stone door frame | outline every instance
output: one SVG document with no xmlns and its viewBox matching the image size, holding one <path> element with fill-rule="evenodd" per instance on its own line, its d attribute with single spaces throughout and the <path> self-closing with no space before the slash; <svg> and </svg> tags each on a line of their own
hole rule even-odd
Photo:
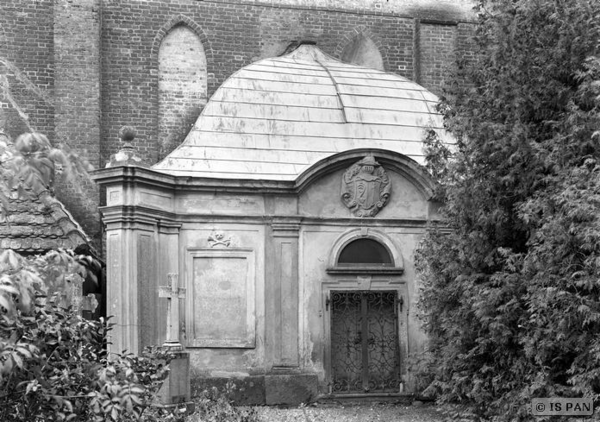
<svg viewBox="0 0 600 422">
<path fill-rule="evenodd" d="M 406 362 L 408 354 L 408 329 L 407 325 L 408 317 L 407 313 L 408 291 L 406 283 L 398 277 L 372 276 L 361 275 L 353 277 L 337 277 L 333 280 L 326 280 L 322 282 L 322 302 L 324 330 L 324 359 L 325 381 L 328 390 L 323 393 L 332 394 L 332 368 L 331 361 L 332 349 L 331 326 L 331 307 L 328 302 L 332 291 L 374 291 L 395 290 L 398 295 L 398 307 L 397 311 L 398 325 L 398 332 L 400 359 L 400 374 L 403 381 L 400 389 L 398 393 L 402 391 L 406 373 Z M 344 394 L 345 398 L 352 394 Z M 363 393 L 362 395 L 367 395 L 370 393 Z M 381 395 L 381 393 L 375 393 L 375 395 Z"/>
</svg>

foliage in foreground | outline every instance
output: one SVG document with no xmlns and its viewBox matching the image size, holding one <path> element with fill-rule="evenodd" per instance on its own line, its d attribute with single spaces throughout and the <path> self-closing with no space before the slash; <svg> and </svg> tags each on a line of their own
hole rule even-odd
<svg viewBox="0 0 600 422">
<path fill-rule="evenodd" d="M 251 407 L 235 407 L 229 397 L 236 387 L 232 382 L 228 382 L 223 391 L 219 391 L 216 387 L 204 391 L 194 400 L 195 404 L 195 413 L 187 418 L 185 422 L 257 422 L 260 420 L 256 409 Z"/>
<path fill-rule="evenodd" d="M 70 284 L 82 283 L 83 268 L 72 254 L 62 251 L 53 251 L 43 256 L 24 258 L 9 250 L 0 253 L 0 303 L 2 311 L 0 318 L 0 421 L 114 421 L 159 420 L 161 411 L 149 407 L 155 399 L 155 395 L 167 373 L 168 354 L 154 349 L 149 356 L 115 355 L 108 356 L 106 343 L 110 325 L 103 321 L 84 320 L 77 311 L 63 306 L 68 305 Z"/>
<path fill-rule="evenodd" d="M 600 59 L 597 54 L 600 40 L 600 2 L 593 0 L 480 0 L 475 59 L 461 64 L 448 84 L 441 105 L 447 127 L 458 139 L 452 155 L 431 137 L 428 152 L 440 183 L 439 198 L 445 201 L 443 224 L 430 230 L 417 255 L 417 264 L 424 287 L 419 305 L 430 337 L 430 361 L 423 373 L 433 379 L 426 392 L 435 393 L 441 402 L 461 405 L 461 411 L 479 420 L 531 420 L 527 407 L 533 397 L 593 397 L 597 406 L 600 399 L 600 204 Z"/>
<path fill-rule="evenodd" d="M 80 192 L 81 182 L 89 179 L 88 170 L 92 169 L 89 163 L 82 159 L 65 145 L 54 147 L 45 135 L 33 132 L 20 135 L 13 143 L 9 138 L 0 131 L 0 155 L 0 223 L 6 223 L 9 206 L 9 198 L 34 198 L 44 192 L 53 194 L 55 181 L 64 180 L 76 187 L 80 187 L 76 191 Z"/>
<path fill-rule="evenodd" d="M 146 356 L 107 354 L 107 337 L 111 327 L 106 321 L 91 321 L 83 319 L 70 305 L 78 302 L 83 281 L 88 272 L 89 258 L 64 251 L 52 251 L 45 255 L 25 258 L 10 250 L 0 250 L 0 421 L 132 421 L 183 420 L 176 413 L 152 406 L 158 389 L 168 372 L 167 363 L 171 356 L 158 349 L 151 349 Z M 34 198 L 43 194 L 53 194 L 55 181 L 64 180 L 77 188 L 88 178 L 89 164 L 68 147 L 66 141 L 53 146 L 46 136 L 35 132 L 23 110 L 12 96 L 8 74 L 50 105 L 53 101 L 44 91 L 36 86 L 10 61 L 0 56 L 0 96 L 14 108 L 31 132 L 18 137 L 14 142 L 0 129 L 0 224 L 10 224 L 9 203 L 11 198 Z"/>
</svg>

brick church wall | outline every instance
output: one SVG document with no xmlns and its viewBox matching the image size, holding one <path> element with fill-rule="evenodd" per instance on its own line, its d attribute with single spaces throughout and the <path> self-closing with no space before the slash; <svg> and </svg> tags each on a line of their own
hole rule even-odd
<svg viewBox="0 0 600 422">
<path fill-rule="evenodd" d="M 440 94 L 444 82 L 444 78 L 456 60 L 457 26 L 440 23 L 433 23 L 421 22 L 418 29 L 419 47 L 419 73 L 416 81 L 429 89 L 436 94 Z"/>
<path fill-rule="evenodd" d="M 53 11 L 53 0 L 26 1 L 18 0 L 1 0 L 0 5 L 0 56 L 10 61 L 38 87 L 46 91 L 51 97 L 54 93 L 54 40 L 52 15 Z M 47 135 L 51 140 L 54 136 L 54 107 L 29 91 L 23 83 L 15 79 L 11 71 L 8 75 L 13 97 L 27 115 L 32 128 Z M 3 126 L 12 139 L 29 130 L 5 99 L 0 98 L 0 128 Z M 5 71 L 1 64 L 0 71 Z"/>
<path fill-rule="evenodd" d="M 100 0 L 80 0 L 76 2 L 67 0 L 55 0 L 54 9 L 54 32 L 55 137 L 57 142 L 66 143 L 79 154 L 81 158 L 86 159 L 96 168 L 104 164 L 99 154 L 100 144 Z M 66 205 L 73 216 L 83 227 L 84 231 L 98 243 L 102 237 L 98 212 L 98 189 L 93 181 L 83 179 L 62 183 L 56 190 L 57 198 Z"/>
<path fill-rule="evenodd" d="M 468 23 L 463 22 L 457 24 L 457 42 L 456 47 L 458 61 L 468 62 L 475 59 L 475 43 L 474 39 L 475 33 L 475 25 Z"/>
<path fill-rule="evenodd" d="M 99 153 L 100 119 L 100 14 L 100 0 L 80 0 L 75 3 L 67 0 L 56 1 L 54 9 L 54 36 L 55 94 L 56 98 L 55 117 L 55 135 L 58 141 L 64 141 L 84 155 L 95 167 L 101 164 Z"/>
</svg>

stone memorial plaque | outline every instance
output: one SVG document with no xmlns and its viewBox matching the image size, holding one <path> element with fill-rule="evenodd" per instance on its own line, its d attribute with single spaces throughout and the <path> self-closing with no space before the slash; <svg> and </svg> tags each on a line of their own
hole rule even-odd
<svg viewBox="0 0 600 422">
<path fill-rule="evenodd" d="M 188 281 L 191 293 L 188 298 L 190 312 L 186 316 L 187 323 L 191 328 L 189 347 L 230 347 L 251 348 L 255 347 L 255 336 L 254 259 L 252 250 L 240 249 L 195 249 L 189 250 L 188 267 Z"/>
</svg>

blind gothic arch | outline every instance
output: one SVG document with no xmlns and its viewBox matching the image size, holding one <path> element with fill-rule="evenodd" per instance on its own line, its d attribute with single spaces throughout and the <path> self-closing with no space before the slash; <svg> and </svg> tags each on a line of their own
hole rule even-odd
<svg viewBox="0 0 600 422">
<path fill-rule="evenodd" d="M 152 52 L 157 68 L 157 94 L 158 116 L 157 120 L 158 154 L 160 159 L 182 143 L 190 129 L 208 100 L 208 66 L 212 53 L 208 40 L 199 25 L 188 17 L 180 15 L 172 18 L 158 31 L 153 43 Z"/>
<path fill-rule="evenodd" d="M 194 32 L 199 38 L 204 48 L 207 57 L 207 61 L 210 63 L 214 62 L 213 50 L 208 38 L 200 26 L 192 19 L 183 15 L 179 15 L 173 17 L 164 23 L 157 32 L 152 45 L 152 56 L 154 61 L 158 64 L 158 54 L 161 43 L 168 33 L 169 31 L 178 26 L 186 26 Z"/>
<path fill-rule="evenodd" d="M 345 47 L 340 58 L 343 62 L 376 69 L 381 71 L 385 71 L 385 68 L 381 54 L 375 43 L 368 37 L 361 33 L 360 33 Z"/>
<path fill-rule="evenodd" d="M 363 25 L 360 25 L 353 30 L 345 34 L 343 38 L 338 44 L 335 51 L 334 56 L 339 58 L 344 62 L 377 69 L 383 71 L 388 71 L 389 67 L 387 53 L 381 40 L 377 35 L 372 33 L 370 29 Z"/>
</svg>

